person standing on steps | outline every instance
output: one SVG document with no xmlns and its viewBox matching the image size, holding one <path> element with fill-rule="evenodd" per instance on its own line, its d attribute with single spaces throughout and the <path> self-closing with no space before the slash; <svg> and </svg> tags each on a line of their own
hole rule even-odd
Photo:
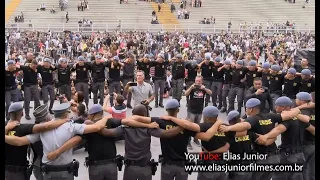
<svg viewBox="0 0 320 180">
<path fill-rule="evenodd" d="M 161 6 L 159 2 L 158 4 L 158 12 L 160 12 L 161 8 Z"/>
<path fill-rule="evenodd" d="M 66 16 L 66 22 L 67 24 L 69 20 L 69 16 L 67 11 Z"/>
</svg>

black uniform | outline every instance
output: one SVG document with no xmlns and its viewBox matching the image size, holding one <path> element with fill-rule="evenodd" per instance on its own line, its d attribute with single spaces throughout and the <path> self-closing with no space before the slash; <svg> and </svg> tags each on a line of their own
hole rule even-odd
<svg viewBox="0 0 320 180">
<path fill-rule="evenodd" d="M 32 172 L 32 171 L 28 170 L 27 172 L 28 163 L 29 165 L 27 158 L 27 153 L 28 145 L 24 146 L 12 146 L 6 143 L 5 144 L 5 152 L 10 152 L 5 157 L 5 178 L 8 180 L 24 180 L 29 179 Z M 17 126 L 12 130 L 8 132 L 9 137 L 10 136 L 15 136 L 22 137 L 29 134 L 32 134 L 32 129 L 33 131 L 34 124 L 19 124 L 21 125 Z"/>
<path fill-rule="evenodd" d="M 144 71 L 145 79 L 144 81 L 148 83 L 150 83 L 150 76 L 151 78 L 150 73 L 150 66 L 151 68 L 150 63 L 150 61 L 146 62 L 147 63 L 143 62 L 137 61 L 137 69 L 140 70 Z"/>
<path fill-rule="evenodd" d="M 269 84 L 270 76 L 269 78 L 270 73 L 268 72 L 269 73 L 261 72 L 262 82 L 262 86 L 264 86 L 269 88 Z"/>
<path fill-rule="evenodd" d="M 207 89 L 211 89 L 212 79 L 212 70 L 213 62 L 210 61 L 208 64 L 204 63 L 202 64 L 200 68 L 201 68 L 201 74 L 203 78 L 203 84 Z M 210 99 L 210 95 L 207 94 L 205 100 L 205 106 L 207 106 Z"/>
<path fill-rule="evenodd" d="M 253 86 L 253 84 L 254 78 L 259 77 L 263 76 L 262 75 L 262 73 L 257 71 L 257 70 L 252 71 L 248 70 L 248 72 L 246 74 L 246 89 L 248 89 Z"/>
<path fill-rule="evenodd" d="M 277 98 L 278 99 L 282 94 L 282 86 L 284 83 L 284 78 L 285 74 L 283 72 L 282 74 L 278 74 L 274 75 L 270 74 L 269 77 L 270 77 L 269 82 L 269 88 L 271 95 L 271 96 L 273 100 L 273 106 Z"/>
<path fill-rule="evenodd" d="M 241 110 L 243 103 L 244 97 L 244 92 L 245 84 L 240 81 L 245 77 L 245 75 L 248 71 L 248 69 L 244 67 L 239 69 L 235 68 L 232 69 L 232 87 L 228 94 L 229 102 L 229 108 L 228 112 L 234 110 L 234 102 L 237 95 L 238 112 L 241 114 Z"/>
<path fill-rule="evenodd" d="M 219 104 L 218 109 L 221 109 L 222 107 L 222 92 L 224 77 L 224 72 L 222 71 L 218 71 L 218 68 L 222 67 L 224 65 L 220 64 L 217 67 L 213 62 L 212 69 L 212 81 L 211 88 L 210 88 L 212 92 L 212 100 L 213 106 L 216 106 L 217 97 L 219 100 Z"/>
<path fill-rule="evenodd" d="M 191 64 L 187 64 L 185 67 L 187 70 L 186 85 L 186 89 L 188 89 L 192 86 L 191 85 L 195 83 L 195 79 L 197 75 L 197 73 L 198 67 L 196 66 L 192 66 Z M 189 95 L 187 98 L 186 96 L 187 104 L 188 106 L 189 99 Z"/>
<path fill-rule="evenodd" d="M 164 61 L 163 63 L 160 63 L 156 61 L 152 61 L 150 65 L 153 67 L 155 67 L 155 73 L 153 79 L 154 86 L 155 100 L 155 107 L 158 107 L 158 105 L 163 106 L 163 98 L 164 90 L 166 79 L 166 68 L 169 63 L 168 61 Z M 160 90 L 160 99 L 159 96 L 159 88 Z M 158 100 L 159 98 L 159 102 Z"/>
<path fill-rule="evenodd" d="M 188 172 L 185 171 L 184 166 L 187 163 L 185 157 L 185 153 L 187 153 L 187 147 L 189 140 L 191 136 L 195 137 L 196 133 L 192 131 L 184 130 L 184 131 L 177 135 L 173 137 L 169 138 L 160 138 L 162 154 L 161 175 L 161 179 L 164 180 L 174 180 L 172 179 L 187 180 L 188 178 Z M 174 127 L 178 125 L 170 121 L 166 121 L 158 118 L 156 117 L 152 117 L 152 121 L 158 123 L 160 128 L 163 129 L 169 129 Z"/>
<path fill-rule="evenodd" d="M 306 80 L 302 79 L 301 81 L 300 88 L 300 92 L 306 92 L 310 93 L 315 91 L 315 79 L 313 78 L 308 79 L 310 80 Z"/>
<path fill-rule="evenodd" d="M 233 70 L 230 67 L 229 69 L 223 68 L 222 70 L 224 74 L 224 81 L 222 90 L 222 94 L 223 110 L 220 112 L 224 112 L 228 109 L 227 107 L 227 103 L 226 98 L 228 95 L 230 90 L 231 90 Z"/>
<path fill-rule="evenodd" d="M 315 136 L 312 135 L 309 131 L 305 131 L 304 138 L 304 143 L 303 141 L 304 147 L 303 152 L 305 157 L 306 163 L 305 161 L 303 172 L 303 179 L 314 180 L 315 180 Z M 301 112 L 302 114 L 310 116 L 310 121 L 309 121 L 311 125 L 315 126 L 315 109 L 304 109 L 306 110 L 301 110 Z"/>
<path fill-rule="evenodd" d="M 269 132 L 275 127 L 275 123 L 279 123 L 283 120 L 282 119 L 280 114 L 269 113 L 267 114 L 259 114 L 247 118 L 246 121 L 247 122 L 251 124 L 251 129 L 249 130 L 255 133 L 263 135 L 268 133 Z M 253 144 L 255 152 L 257 152 L 261 154 L 266 154 L 268 155 L 266 160 L 260 160 L 255 163 L 259 164 L 263 163 L 272 164 L 279 164 L 280 161 L 279 158 L 276 144 L 274 143 L 268 146 L 260 145 L 255 143 Z M 273 174 L 272 172 L 253 172 L 252 176 L 252 180 L 269 180 L 272 178 Z"/>
<path fill-rule="evenodd" d="M 121 89 L 120 79 L 120 75 L 121 65 L 119 63 L 115 65 L 114 63 L 112 67 L 112 63 L 110 61 L 106 63 L 109 70 L 109 76 L 108 83 L 110 99 L 110 105 L 113 106 L 113 98 L 114 100 L 113 94 L 114 92 L 118 94 L 120 93 Z"/>
<path fill-rule="evenodd" d="M 299 93 L 299 90 L 301 82 L 301 78 L 299 77 L 294 77 L 296 78 L 289 80 L 291 79 L 284 78 L 284 86 L 282 95 L 285 96 L 286 96 L 293 100 L 294 99 L 296 99 L 296 94 Z"/>
<path fill-rule="evenodd" d="M 255 98 L 259 99 L 261 103 L 260 106 L 260 112 L 263 113 L 270 113 L 268 112 L 273 111 L 273 104 L 270 92 L 268 88 L 262 86 L 262 87 L 264 90 L 263 94 L 257 95 L 255 93 L 257 90 L 253 87 L 249 88 L 246 93 L 245 99 L 247 100 L 251 98 Z"/>
<path fill-rule="evenodd" d="M 60 95 L 64 94 L 68 100 L 69 102 L 71 99 L 71 78 L 70 80 L 71 72 L 71 68 L 72 67 L 68 66 L 65 68 L 64 69 L 61 65 L 57 65 L 58 77 L 58 82 L 59 93 Z"/>
<path fill-rule="evenodd" d="M 18 99 L 18 95 L 19 91 L 18 92 L 16 81 L 16 77 L 15 75 L 20 69 L 17 68 L 16 70 L 12 71 L 5 71 L 5 98 L 6 108 L 5 113 L 6 111 L 6 116 L 7 120 L 9 119 L 8 110 L 11 104 L 11 102 L 16 102 L 20 99 Z"/>
<path fill-rule="evenodd" d="M 39 105 L 40 107 L 40 95 L 38 87 L 38 79 L 37 70 L 33 70 L 28 66 L 20 66 L 20 68 L 23 72 L 23 77 L 24 95 L 24 106 L 26 117 L 26 118 L 30 118 L 29 114 L 30 108 L 30 102 L 33 96 L 34 104 L 34 109 L 36 109 Z"/>
<path fill-rule="evenodd" d="M 76 64 L 76 67 L 71 69 L 72 71 L 76 71 L 76 75 L 75 84 L 76 91 L 82 91 L 82 93 L 83 93 L 86 105 L 86 107 L 88 107 L 89 101 L 89 86 L 88 88 L 89 76 L 88 71 L 92 69 L 88 63 L 86 63 L 82 66 L 81 66 L 78 64 Z"/>
<path fill-rule="evenodd" d="M 184 62 L 180 62 L 175 61 L 172 65 L 172 98 L 176 99 L 179 101 L 180 101 L 182 97 L 182 93 L 184 88 L 185 68 L 185 64 Z"/>
<path fill-rule="evenodd" d="M 135 64 L 133 62 L 129 63 L 124 62 L 123 71 L 122 83 L 124 87 L 128 82 L 132 81 L 131 82 L 135 81 L 134 80 L 134 74 Z M 123 93 L 124 98 L 128 99 L 127 100 L 127 106 L 130 107 L 131 105 L 132 94 L 130 91 L 127 95 L 127 93 L 125 90 Z"/>
<path fill-rule="evenodd" d="M 103 63 L 98 64 L 94 62 L 90 65 L 91 67 L 91 77 L 93 82 L 92 86 L 93 98 L 93 102 L 94 104 L 98 104 L 98 96 L 99 96 L 100 102 L 99 102 L 102 106 L 104 101 L 104 96 L 105 78 L 105 71 L 106 65 L 107 64 Z M 98 91 L 99 91 L 99 95 L 98 95 Z"/>
<path fill-rule="evenodd" d="M 227 139 L 227 138 L 224 133 L 217 133 L 208 141 L 201 141 L 202 149 L 203 152 L 210 152 L 218 149 L 222 147 L 228 142 Z M 226 179 L 226 175 L 225 172 L 199 172 L 198 175 L 197 180 L 203 180 L 222 179 Z M 205 122 L 200 124 L 200 130 L 201 132 L 205 132 L 209 129 L 215 124 L 211 122 Z M 209 161 L 199 162 L 199 164 L 204 163 L 209 165 L 214 163 L 217 164 L 224 164 L 228 163 L 224 160 L 220 160 L 222 161 Z"/>
<path fill-rule="evenodd" d="M 88 155 L 89 155 L 86 159 L 86 165 L 89 166 L 89 180 L 98 180 L 102 179 L 111 180 L 118 180 L 117 159 L 116 161 L 117 151 L 115 141 L 115 137 L 106 137 L 98 133 L 92 133 L 83 135 L 84 139 L 88 142 Z M 106 124 L 107 128 L 112 129 L 110 128 L 115 128 L 121 125 L 121 119 L 109 119 Z"/>
<path fill-rule="evenodd" d="M 56 68 L 51 67 L 47 68 L 43 66 L 38 66 L 37 69 L 40 74 L 41 74 L 42 80 L 42 85 L 41 89 L 42 97 L 45 105 L 46 104 L 47 104 L 49 100 L 48 95 L 50 96 L 50 101 L 49 110 L 51 110 L 55 100 L 54 84 L 53 73 L 56 69 Z"/>
</svg>

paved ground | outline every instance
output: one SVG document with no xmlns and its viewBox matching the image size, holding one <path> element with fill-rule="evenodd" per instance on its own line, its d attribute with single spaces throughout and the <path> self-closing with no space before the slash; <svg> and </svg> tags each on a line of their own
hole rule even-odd
<svg viewBox="0 0 320 180">
<path fill-rule="evenodd" d="M 83 164 L 84 164 L 84 160 L 87 155 L 87 151 L 86 153 L 83 148 L 74 153 L 74 158 L 80 161 L 79 177 L 75 178 L 75 180 L 88 180 L 88 172 L 86 168 Z M 162 153 L 161 152 L 160 142 L 158 138 L 152 138 L 151 147 L 152 157 L 156 160 L 158 160 L 158 155 Z M 181 106 L 180 111 L 178 117 L 183 118 L 187 117 L 186 116 L 187 110 L 185 105 L 186 101 L 184 97 L 183 96 L 183 100 L 181 102 Z M 162 108 L 153 108 L 153 109 L 150 115 L 155 117 L 165 115 L 165 110 Z M 124 143 L 125 142 L 121 141 L 116 143 L 117 147 L 118 154 L 124 154 Z M 160 180 L 160 176 L 161 168 L 162 167 L 158 166 L 159 167 L 157 172 L 155 176 L 153 176 L 153 180 Z M 194 149 L 190 150 L 189 148 L 189 152 L 199 152 L 201 149 L 194 144 L 192 144 Z M 197 176 L 197 173 L 193 173 L 191 174 L 193 175 L 189 176 L 189 180 L 195 180 Z M 29 121 L 23 118 L 22 123 L 32 123 L 35 121 L 31 120 Z M 225 113 L 221 113 L 218 118 L 225 119 L 226 115 Z M 118 179 L 122 179 L 123 175 L 123 170 L 119 172 Z M 131 111 L 130 108 L 127 112 L 127 116 L 131 116 Z M 93 104 L 91 99 L 89 107 Z M 32 175 L 31 180 L 35 180 L 35 179 Z M 31 115 L 33 111 L 32 108 L 30 113 Z M 279 144 L 279 138 L 276 143 Z M 167 98 L 166 100 L 165 98 L 164 103 L 165 105 Z M 151 104 L 152 108 L 155 104 Z M 30 105 L 33 106 L 33 103 Z"/>
</svg>

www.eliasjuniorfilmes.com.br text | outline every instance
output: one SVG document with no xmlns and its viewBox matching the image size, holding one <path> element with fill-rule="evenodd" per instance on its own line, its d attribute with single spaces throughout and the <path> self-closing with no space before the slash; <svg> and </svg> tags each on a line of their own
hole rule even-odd
<svg viewBox="0 0 320 180">
<path fill-rule="evenodd" d="M 260 164 L 253 163 L 249 164 L 239 164 L 235 165 L 227 164 L 213 164 L 205 165 L 207 164 L 199 165 L 185 165 L 185 171 L 190 172 L 190 171 L 195 172 L 302 172 L 303 168 L 303 165 L 299 164 Z"/>
</svg>

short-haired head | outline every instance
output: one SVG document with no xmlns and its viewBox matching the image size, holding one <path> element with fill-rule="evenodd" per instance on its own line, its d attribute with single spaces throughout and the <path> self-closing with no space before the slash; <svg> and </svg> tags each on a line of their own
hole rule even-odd
<svg viewBox="0 0 320 180">
<path fill-rule="evenodd" d="M 132 113 L 132 115 L 145 116 L 147 115 L 147 110 L 145 105 L 140 104 L 138 105 L 137 105 L 133 108 Z"/>
</svg>

